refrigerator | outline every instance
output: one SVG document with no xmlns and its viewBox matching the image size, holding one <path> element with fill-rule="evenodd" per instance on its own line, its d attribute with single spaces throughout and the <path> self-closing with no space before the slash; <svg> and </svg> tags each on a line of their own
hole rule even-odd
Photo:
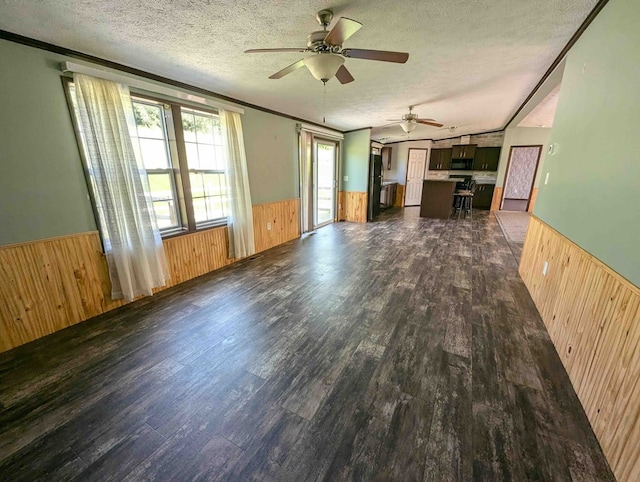
<svg viewBox="0 0 640 482">
<path fill-rule="evenodd" d="M 382 156 L 380 155 L 372 154 L 370 160 L 368 193 L 369 197 L 368 202 L 368 221 L 372 221 L 380 212 L 380 199 L 382 183 Z"/>
</svg>

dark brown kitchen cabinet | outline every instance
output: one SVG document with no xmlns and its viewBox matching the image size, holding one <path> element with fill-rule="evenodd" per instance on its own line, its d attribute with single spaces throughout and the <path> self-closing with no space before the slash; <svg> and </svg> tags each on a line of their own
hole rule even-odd
<svg viewBox="0 0 640 482">
<path fill-rule="evenodd" d="M 473 208 L 478 209 L 490 209 L 492 201 L 494 190 L 494 184 L 477 184 L 473 199 Z"/>
<path fill-rule="evenodd" d="M 452 154 L 452 149 L 448 148 L 442 149 L 431 149 L 431 152 L 429 164 L 429 170 L 448 170 L 450 169 Z"/>
<path fill-rule="evenodd" d="M 382 147 L 381 152 L 380 151 L 382 158 L 382 164 L 384 169 L 391 170 L 391 161 L 392 147 Z"/>
<path fill-rule="evenodd" d="M 484 148 L 476 148 L 475 155 L 473 162 L 473 171 L 497 171 L 500 155 L 501 147 L 486 147 Z"/>
<path fill-rule="evenodd" d="M 475 155 L 476 148 L 476 144 L 469 144 L 467 145 L 456 145 L 452 146 L 452 159 L 473 159 Z"/>
</svg>

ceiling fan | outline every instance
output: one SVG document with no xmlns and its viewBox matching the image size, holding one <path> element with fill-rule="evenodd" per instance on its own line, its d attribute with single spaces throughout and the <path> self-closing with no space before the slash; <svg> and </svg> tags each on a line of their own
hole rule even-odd
<svg viewBox="0 0 640 482">
<path fill-rule="evenodd" d="M 273 79 L 279 79 L 305 65 L 315 78 L 325 83 L 335 76 L 343 84 L 349 83 L 355 80 L 344 65 L 345 57 L 399 63 L 405 63 L 409 58 L 409 53 L 361 49 L 342 48 L 343 43 L 361 28 L 362 24 L 356 21 L 343 17 L 338 20 L 330 31 L 326 31 L 333 18 L 333 11 L 325 9 L 316 13 L 316 19 L 323 28 L 323 30 L 312 32 L 307 38 L 307 48 L 282 48 L 254 49 L 246 50 L 245 53 L 300 52 L 311 52 L 315 54 L 298 61 L 277 72 L 268 78 Z"/>
<path fill-rule="evenodd" d="M 405 133 L 409 133 L 413 131 L 419 124 L 431 126 L 436 127 L 443 127 L 443 124 L 439 123 L 433 119 L 420 119 L 417 114 L 412 113 L 413 106 L 409 106 L 409 113 L 404 115 L 403 115 L 402 119 L 387 119 L 394 124 L 399 124 L 402 129 Z"/>
<path fill-rule="evenodd" d="M 461 125 L 457 125 L 445 126 L 438 130 L 448 130 L 452 133 L 455 133 L 456 130 L 462 127 L 468 126 L 473 124 L 465 124 Z"/>
</svg>

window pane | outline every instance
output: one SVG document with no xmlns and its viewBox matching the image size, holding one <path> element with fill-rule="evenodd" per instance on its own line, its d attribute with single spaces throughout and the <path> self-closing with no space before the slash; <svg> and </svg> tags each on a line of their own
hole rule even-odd
<svg viewBox="0 0 640 482">
<path fill-rule="evenodd" d="M 202 143 L 213 144 L 213 120 L 212 116 L 196 115 L 194 116 L 195 122 L 195 127 L 197 139 L 197 143 Z"/>
<path fill-rule="evenodd" d="M 151 139 L 139 138 L 140 146 L 144 165 L 146 169 L 165 169 L 169 167 L 169 165 L 166 147 L 166 142 L 162 139 Z"/>
<path fill-rule="evenodd" d="M 185 140 L 188 166 L 190 170 L 189 177 L 191 188 L 191 193 L 196 223 L 200 224 L 226 217 L 227 204 L 225 179 L 223 173 L 218 174 L 210 171 L 224 171 L 226 163 L 223 156 L 222 139 L 219 116 L 189 108 L 182 108 L 183 128 L 185 132 Z"/>
<path fill-rule="evenodd" d="M 207 210 L 209 219 L 217 219 L 225 217 L 222 198 L 219 196 L 212 197 L 206 197 L 207 205 Z"/>
<path fill-rule="evenodd" d="M 193 199 L 193 203 L 194 213 L 196 223 L 203 222 L 207 220 L 207 212 L 204 198 L 197 198 Z"/>
<path fill-rule="evenodd" d="M 217 169 L 214 145 L 198 144 L 198 148 L 200 164 L 200 169 L 215 170 Z"/>
<path fill-rule="evenodd" d="M 171 180 L 171 173 L 148 173 L 148 177 L 151 194 L 153 200 L 165 200 L 174 198 L 173 192 L 173 188 Z"/>
<path fill-rule="evenodd" d="M 200 197 L 205 197 L 205 192 L 203 184 L 202 174 L 199 172 L 194 173 L 192 171 L 189 176 L 191 187 L 191 193 L 193 198 Z"/>
<path fill-rule="evenodd" d="M 204 177 L 204 184 L 205 192 L 207 196 L 216 195 L 222 195 L 223 191 L 222 187 L 224 182 L 223 175 L 219 174 L 215 174 L 205 173 L 203 177 Z"/>
<path fill-rule="evenodd" d="M 182 109 L 182 119 L 184 138 L 186 142 L 196 142 L 195 125 L 194 115 Z"/>
<path fill-rule="evenodd" d="M 199 169 L 200 165 L 199 162 L 198 149 L 198 145 L 194 143 L 185 143 L 185 145 L 187 156 L 187 164 L 190 169 Z"/>
<path fill-rule="evenodd" d="M 214 127 L 214 144 L 218 145 L 222 145 L 222 135 L 219 120 Z"/>
<path fill-rule="evenodd" d="M 216 146 L 215 148 L 216 166 L 216 170 L 224 171 L 226 168 L 226 164 L 222 146 Z"/>
<path fill-rule="evenodd" d="M 133 102 L 134 117 L 138 128 L 138 135 L 144 137 L 149 137 L 159 139 L 164 139 L 164 132 L 161 107 L 157 105 L 150 105 L 143 103 Z"/>
<path fill-rule="evenodd" d="M 163 229 L 177 226 L 177 219 L 175 205 L 173 201 L 154 201 L 153 205 L 155 213 L 158 226 L 159 229 Z"/>
</svg>

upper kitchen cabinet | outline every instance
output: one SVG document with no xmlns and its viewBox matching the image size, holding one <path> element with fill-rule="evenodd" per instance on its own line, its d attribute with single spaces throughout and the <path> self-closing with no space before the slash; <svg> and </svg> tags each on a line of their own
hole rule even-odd
<svg viewBox="0 0 640 482">
<path fill-rule="evenodd" d="M 448 170 L 450 169 L 452 154 L 452 148 L 444 148 L 442 149 L 431 149 L 431 152 L 429 164 L 429 170 Z"/>
<path fill-rule="evenodd" d="M 475 155 L 473 162 L 473 171 L 497 171 L 501 148 L 499 147 L 487 147 L 483 148 L 476 148 Z"/>
<path fill-rule="evenodd" d="M 382 163 L 383 169 L 391 170 L 392 148 L 393 147 L 386 146 L 382 147 L 380 153 L 382 157 Z"/>
<path fill-rule="evenodd" d="M 476 144 L 469 144 L 467 145 L 456 145 L 452 146 L 452 159 L 473 159 L 475 155 L 476 149 Z"/>
</svg>

